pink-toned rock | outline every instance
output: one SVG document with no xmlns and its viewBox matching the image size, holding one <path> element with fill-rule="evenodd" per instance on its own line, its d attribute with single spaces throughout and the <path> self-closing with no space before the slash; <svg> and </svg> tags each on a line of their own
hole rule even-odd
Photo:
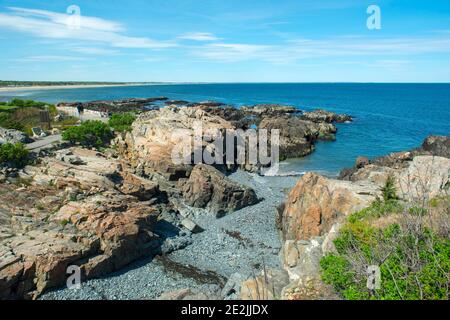
<svg viewBox="0 0 450 320">
<path fill-rule="evenodd" d="M 365 183 L 353 184 L 349 182 L 329 179 L 313 173 L 308 173 L 302 177 L 291 191 L 286 201 L 281 223 L 283 236 L 284 240 L 299 240 L 303 239 L 307 240 L 312 237 L 322 235 L 327 232 L 336 221 L 340 218 L 362 209 L 370 204 L 375 198 L 379 194 L 379 190 L 371 183 Z"/>
</svg>

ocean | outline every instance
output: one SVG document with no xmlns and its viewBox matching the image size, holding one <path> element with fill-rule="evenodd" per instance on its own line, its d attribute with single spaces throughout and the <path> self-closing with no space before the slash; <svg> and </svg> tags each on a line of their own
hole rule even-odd
<svg viewBox="0 0 450 320">
<path fill-rule="evenodd" d="M 293 171 L 298 172 L 314 171 L 329 176 L 336 176 L 342 168 L 351 167 L 357 156 L 362 155 L 372 158 L 393 152 L 410 149 L 419 145 L 429 135 L 450 135 L 450 84 L 373 84 L 339 83 L 314 83 L 247 84 L 174 84 L 116 87 L 19 91 L 13 92 L 0 92 L 0 100 L 16 97 L 48 102 L 102 100 L 166 96 L 170 99 L 185 100 L 194 102 L 209 100 L 214 100 L 237 106 L 266 103 L 293 105 L 301 110 L 311 110 L 319 108 L 339 113 L 346 113 L 355 117 L 355 122 L 346 124 L 338 124 L 337 140 L 333 142 L 317 142 L 315 153 L 300 159 L 292 159 L 282 164 L 282 171 L 287 172 Z"/>
</svg>

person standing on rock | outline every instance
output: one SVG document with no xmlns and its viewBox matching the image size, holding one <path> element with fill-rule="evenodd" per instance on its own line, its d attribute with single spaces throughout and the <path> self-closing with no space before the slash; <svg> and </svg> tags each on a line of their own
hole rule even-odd
<svg viewBox="0 0 450 320">
<path fill-rule="evenodd" d="M 77 109 L 80 120 L 82 121 L 82 116 L 84 113 L 84 106 L 80 104 L 81 105 L 77 105 Z"/>
</svg>

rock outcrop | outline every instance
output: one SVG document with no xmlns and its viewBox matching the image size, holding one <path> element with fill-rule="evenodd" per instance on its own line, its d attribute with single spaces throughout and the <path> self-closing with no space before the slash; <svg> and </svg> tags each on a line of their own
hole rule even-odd
<svg viewBox="0 0 450 320">
<path fill-rule="evenodd" d="M 63 285 L 67 277 L 67 267 L 71 265 L 79 266 L 82 274 L 82 279 L 96 277 L 118 269 L 142 256 L 157 253 L 162 240 L 152 231 L 162 210 L 159 204 L 162 197 L 157 185 L 134 175 L 118 160 L 106 158 L 103 154 L 94 151 L 77 148 L 60 151 L 56 157 L 49 157 L 42 159 L 42 164 L 36 167 L 28 166 L 21 175 L 21 181 L 27 181 L 23 187 L 12 184 L 2 184 L 0 192 L 0 257 L 0 298 L 34 298 L 47 289 Z"/>
<path fill-rule="evenodd" d="M 160 101 L 165 101 L 169 99 L 165 97 L 155 97 L 153 98 L 134 98 L 118 100 L 104 100 L 84 102 L 61 102 L 56 105 L 57 108 L 76 108 L 81 107 L 87 110 L 102 112 L 130 112 L 145 111 L 152 107 L 152 103 Z"/>
<path fill-rule="evenodd" d="M 314 142 L 319 139 L 334 140 L 334 135 L 337 131 L 336 127 L 332 124 L 323 122 L 319 123 L 303 120 L 297 117 L 281 117 L 273 118 L 267 117 L 260 122 L 259 129 L 266 129 L 270 132 L 274 129 L 280 130 L 280 145 L 279 147 L 281 159 L 302 157 L 311 153 L 315 150 Z"/>
<path fill-rule="evenodd" d="M 342 114 L 338 114 L 324 110 L 318 109 L 320 110 L 316 110 L 309 112 L 304 112 L 301 117 L 306 120 L 309 120 L 315 122 L 325 122 L 330 123 L 335 122 L 340 123 L 349 122 L 353 121 L 353 119 L 350 115 Z"/>
<path fill-rule="evenodd" d="M 299 113 L 300 110 L 292 106 L 279 105 L 275 104 L 258 104 L 260 105 L 248 106 L 243 106 L 239 109 L 246 114 L 255 116 L 260 118 L 269 117 L 273 117 L 284 116 L 292 114 Z"/>
<path fill-rule="evenodd" d="M 28 137 L 27 135 L 20 131 L 12 129 L 8 129 L 2 128 L 0 126 L 0 146 L 1 144 L 10 143 L 14 144 L 17 143 L 29 143 L 33 141 L 33 140 Z"/>
<path fill-rule="evenodd" d="M 415 156 L 435 156 L 439 157 L 450 158 L 450 136 L 429 136 L 424 141 L 420 147 L 407 151 L 395 152 L 388 155 L 376 158 L 371 161 L 364 157 L 358 157 L 354 167 L 344 169 L 340 172 L 339 179 L 354 181 L 360 180 L 367 176 L 367 172 L 376 172 L 374 171 L 382 172 L 406 168 Z M 364 158 L 364 163 L 358 160 Z"/>
<path fill-rule="evenodd" d="M 194 207 L 205 208 L 210 212 L 214 213 L 219 216 L 226 214 L 250 205 L 256 204 L 258 201 L 256 194 L 252 189 L 238 184 L 226 178 L 226 176 L 212 166 L 200 164 L 195 166 L 190 175 L 189 179 L 181 179 L 178 183 L 186 203 Z"/>
<path fill-rule="evenodd" d="M 313 237 L 320 236 L 329 231 L 332 225 L 340 218 L 362 209 L 370 204 L 376 197 L 380 195 L 379 188 L 375 185 L 365 182 L 354 184 L 349 182 L 330 179 L 324 177 L 313 173 L 307 173 L 298 182 L 289 194 L 282 214 L 281 225 L 284 240 L 308 240 Z"/>
<path fill-rule="evenodd" d="M 192 147 L 192 153 L 195 146 L 190 144 L 193 139 L 197 125 L 201 126 L 200 131 L 200 136 L 207 137 L 211 141 L 215 139 L 221 131 L 228 129 L 233 130 L 234 128 L 231 123 L 218 116 L 213 116 L 200 108 L 180 107 L 166 107 L 159 110 L 152 111 L 142 114 L 133 124 L 133 130 L 124 137 L 117 140 L 116 144 L 120 152 L 125 158 L 129 160 L 134 167 L 141 167 L 143 171 L 146 175 L 157 173 L 172 181 L 188 177 L 193 166 L 191 164 L 191 153 L 188 154 L 189 159 L 178 164 L 173 159 L 174 149 L 177 146 L 183 146 Z M 201 147 L 205 146 L 207 142 L 201 141 Z"/>
<path fill-rule="evenodd" d="M 326 293 L 329 289 L 320 282 L 319 261 L 322 256 L 335 250 L 333 240 L 338 237 L 341 224 L 345 221 L 345 217 L 368 206 L 375 200 L 382 197 L 381 190 L 389 176 L 393 179 L 398 198 L 402 201 L 410 203 L 426 203 L 431 199 L 449 194 L 447 190 L 449 183 L 450 159 L 429 154 L 435 153 L 446 154 L 445 144 L 447 138 L 428 138 L 424 144 L 426 148 L 419 148 L 410 152 L 393 154 L 370 163 L 365 159 L 359 159 L 351 175 L 351 181 L 329 179 L 313 173 L 308 173 L 302 177 L 291 191 L 284 205 L 280 207 L 278 220 L 283 242 L 281 255 L 284 268 L 289 274 L 291 281 L 290 288 L 286 287 L 284 294 L 287 298 L 295 297 L 295 292 L 307 292 L 311 289 L 318 289 L 319 296 L 328 296 L 330 292 Z M 308 289 L 307 283 L 312 283 L 316 287 Z"/>
</svg>

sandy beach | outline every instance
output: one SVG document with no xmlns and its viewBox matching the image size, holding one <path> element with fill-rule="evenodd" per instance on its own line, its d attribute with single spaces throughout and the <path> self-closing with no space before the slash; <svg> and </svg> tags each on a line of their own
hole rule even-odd
<svg viewBox="0 0 450 320">
<path fill-rule="evenodd" d="M 90 85 L 65 85 L 43 86 L 26 86 L 6 87 L 0 87 L 0 92 L 12 92 L 23 91 L 54 90 L 71 89 L 90 88 L 113 87 L 121 87 L 134 86 L 153 85 L 146 83 L 131 83 L 127 84 L 115 84 L 105 85 L 107 84 L 99 85 L 94 85 L 96 84 Z"/>
</svg>

